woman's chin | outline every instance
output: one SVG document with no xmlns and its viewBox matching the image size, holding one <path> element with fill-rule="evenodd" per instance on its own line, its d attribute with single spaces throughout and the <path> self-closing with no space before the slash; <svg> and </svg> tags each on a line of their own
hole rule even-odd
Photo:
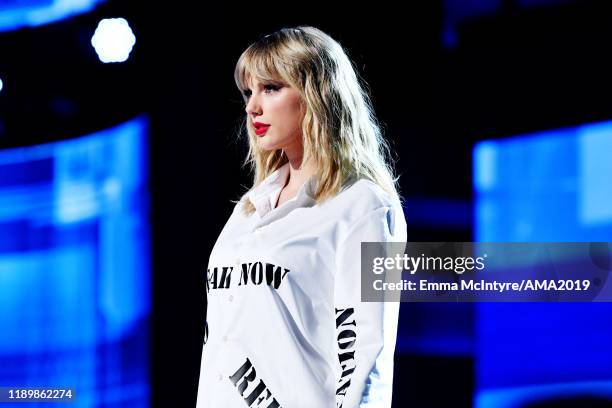
<svg viewBox="0 0 612 408">
<path fill-rule="evenodd" d="M 260 149 L 265 151 L 276 150 L 278 149 L 278 147 L 276 143 L 269 143 L 271 142 L 265 140 L 259 139 L 258 141 L 258 145 Z"/>
</svg>

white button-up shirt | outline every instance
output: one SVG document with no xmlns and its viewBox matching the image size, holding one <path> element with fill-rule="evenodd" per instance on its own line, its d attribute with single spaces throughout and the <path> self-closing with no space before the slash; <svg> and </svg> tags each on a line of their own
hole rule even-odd
<svg viewBox="0 0 612 408">
<path fill-rule="evenodd" d="M 363 179 L 354 182 L 333 198 L 319 205 L 312 199 L 316 180 L 311 176 L 294 198 L 274 208 L 276 202 L 289 174 L 289 164 L 284 164 L 246 195 L 257 210 L 248 217 L 242 213 L 242 202 L 238 203 L 215 244 L 210 257 L 207 272 L 208 309 L 196 408 L 240 408 L 249 407 L 320 408 L 391 407 L 393 364 L 399 309 L 399 302 L 361 302 L 361 275 L 360 258 L 361 242 L 406 241 L 406 223 L 401 206 L 373 182 Z"/>
</svg>

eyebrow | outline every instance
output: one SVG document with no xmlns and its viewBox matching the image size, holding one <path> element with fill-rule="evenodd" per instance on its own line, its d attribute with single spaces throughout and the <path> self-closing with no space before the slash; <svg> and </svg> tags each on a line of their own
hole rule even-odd
<svg viewBox="0 0 612 408">
<path fill-rule="evenodd" d="M 285 84 L 284 81 L 280 80 L 263 80 L 261 81 L 257 81 L 258 85 L 263 86 L 269 85 L 280 86 Z M 245 83 L 245 85 L 246 85 L 248 86 L 249 85 Z"/>
<path fill-rule="evenodd" d="M 263 81 L 257 83 L 262 87 L 268 86 L 272 86 L 281 87 L 286 85 L 282 82 L 278 81 Z M 241 90 L 243 94 L 249 93 L 252 91 L 248 88 Z"/>
</svg>

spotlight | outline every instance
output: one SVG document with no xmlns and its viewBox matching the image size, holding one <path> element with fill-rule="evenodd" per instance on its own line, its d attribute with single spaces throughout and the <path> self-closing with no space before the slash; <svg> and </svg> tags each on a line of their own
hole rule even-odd
<svg viewBox="0 0 612 408">
<path fill-rule="evenodd" d="M 127 21 L 123 18 L 111 18 L 109 19 L 104 19 L 100 21 L 91 40 L 91 42 L 99 58 L 103 63 L 120 62 L 126 61 L 136 41 L 133 33 Z"/>
</svg>

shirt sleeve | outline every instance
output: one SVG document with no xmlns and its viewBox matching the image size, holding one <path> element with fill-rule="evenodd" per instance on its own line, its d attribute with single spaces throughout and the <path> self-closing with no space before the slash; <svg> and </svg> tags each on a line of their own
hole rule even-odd
<svg viewBox="0 0 612 408">
<path fill-rule="evenodd" d="M 386 302 L 361 302 L 361 242 L 406 242 L 406 225 L 401 206 L 396 207 L 386 206 L 370 211 L 352 225 L 338 248 L 336 259 L 337 267 L 334 294 L 336 321 L 336 349 L 338 358 L 337 363 L 336 408 L 390 408 L 392 399 L 393 371 L 393 362 L 400 303 L 396 301 Z M 384 245 L 379 250 L 385 252 Z"/>
</svg>

